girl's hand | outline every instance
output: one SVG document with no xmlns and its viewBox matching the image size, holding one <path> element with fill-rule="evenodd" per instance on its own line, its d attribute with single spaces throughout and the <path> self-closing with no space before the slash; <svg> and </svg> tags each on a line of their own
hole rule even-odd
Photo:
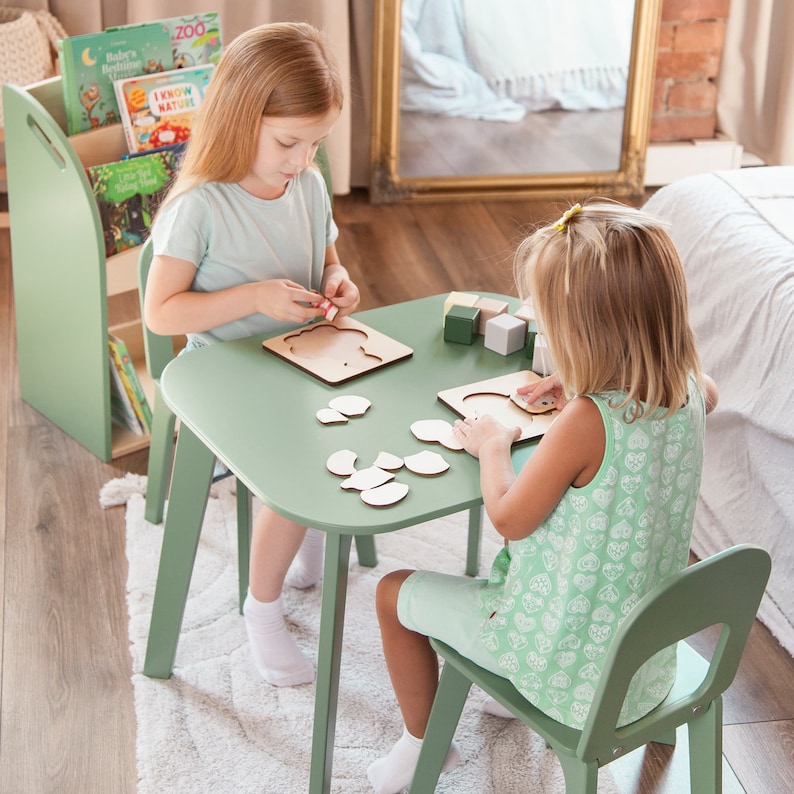
<svg viewBox="0 0 794 794">
<path fill-rule="evenodd" d="M 329 265 L 325 267 L 322 289 L 323 296 L 332 301 L 339 311 L 337 316 L 346 316 L 355 311 L 360 301 L 360 296 L 358 288 L 350 278 L 345 268 L 341 266 Z"/>
<path fill-rule="evenodd" d="M 463 420 L 457 420 L 453 426 L 453 434 L 461 443 L 466 451 L 478 459 L 483 446 L 487 443 L 491 443 L 504 447 L 508 454 L 512 443 L 520 437 L 521 431 L 520 427 L 509 428 L 502 424 L 492 416 L 486 415 L 476 419 L 467 418 Z"/>
<path fill-rule="evenodd" d="M 275 279 L 259 282 L 253 285 L 254 293 L 254 311 L 268 316 L 280 321 L 298 324 L 303 324 L 323 314 L 321 309 L 315 308 L 309 305 L 317 300 L 317 294 L 288 279 Z"/>
<path fill-rule="evenodd" d="M 557 410 L 562 410 L 567 403 L 563 388 L 557 373 L 553 373 L 534 384 L 520 387 L 516 390 L 518 394 L 527 395 L 526 399 L 527 403 L 532 404 L 547 394 L 551 394 L 555 401 Z"/>
</svg>

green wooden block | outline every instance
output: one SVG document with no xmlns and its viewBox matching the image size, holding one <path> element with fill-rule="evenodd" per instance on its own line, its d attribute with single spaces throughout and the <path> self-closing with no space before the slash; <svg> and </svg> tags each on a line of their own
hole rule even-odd
<svg viewBox="0 0 794 794">
<path fill-rule="evenodd" d="M 480 311 L 477 307 L 454 305 L 447 311 L 444 327 L 444 341 L 471 345 L 478 334 Z"/>
</svg>

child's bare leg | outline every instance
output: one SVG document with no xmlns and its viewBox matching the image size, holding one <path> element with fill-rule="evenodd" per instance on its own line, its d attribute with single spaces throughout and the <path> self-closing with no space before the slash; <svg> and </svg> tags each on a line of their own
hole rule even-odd
<svg viewBox="0 0 794 794">
<path fill-rule="evenodd" d="M 367 770 L 368 777 L 377 794 L 396 794 L 408 785 L 412 780 L 438 684 L 438 658 L 427 637 L 402 626 L 397 615 L 397 599 L 401 585 L 413 571 L 401 570 L 386 575 L 379 583 L 376 598 L 376 608 L 381 631 L 385 659 L 391 681 L 405 725 L 405 731 L 388 755 L 372 763 Z M 453 742 L 444 765 L 444 772 L 455 767 L 459 760 L 459 750 Z"/>
<path fill-rule="evenodd" d="M 301 545 L 306 531 L 305 527 L 281 516 L 264 506 L 256 518 L 253 526 L 249 578 L 249 593 L 244 606 L 245 623 L 250 645 L 258 671 L 267 682 L 279 686 L 290 686 L 314 681 L 314 667 L 298 647 L 288 630 L 284 621 L 281 597 L 285 577 L 291 563 Z"/>
</svg>

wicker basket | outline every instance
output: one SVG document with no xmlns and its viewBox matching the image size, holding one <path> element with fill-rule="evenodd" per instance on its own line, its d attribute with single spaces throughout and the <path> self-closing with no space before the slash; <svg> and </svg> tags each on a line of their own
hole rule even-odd
<svg viewBox="0 0 794 794">
<path fill-rule="evenodd" d="M 0 6 L 0 84 L 13 83 L 20 85 L 27 85 L 49 77 L 56 73 L 57 56 L 57 40 L 66 37 L 66 33 L 57 18 L 47 11 Z M 0 95 L 0 127 L 3 126 L 2 99 Z"/>
</svg>

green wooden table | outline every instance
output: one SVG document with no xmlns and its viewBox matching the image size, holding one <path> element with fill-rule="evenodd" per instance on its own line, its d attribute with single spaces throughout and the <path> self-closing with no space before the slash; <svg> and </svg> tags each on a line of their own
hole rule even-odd
<svg viewBox="0 0 794 794">
<path fill-rule="evenodd" d="M 332 388 L 261 348 L 262 336 L 212 345 L 174 359 L 162 374 L 161 387 L 166 402 L 181 420 L 144 669 L 146 676 L 168 678 L 171 674 L 216 455 L 225 461 L 241 482 L 276 512 L 326 533 L 310 786 L 311 794 L 330 791 L 333 748 L 349 556 L 353 537 L 362 539 L 468 509 L 470 514 L 466 573 L 476 574 L 478 564 L 481 496 L 477 461 L 467 454 L 416 440 L 409 429 L 415 420 L 439 418 L 454 421 L 454 414 L 436 399 L 439 391 L 529 367 L 523 350 L 506 357 L 485 348 L 481 336 L 471 346 L 444 342 L 442 328 L 443 294 L 359 313 L 354 318 L 412 348 L 414 356 Z M 380 509 L 365 505 L 356 493 L 340 488 L 341 479 L 326 471 L 327 456 L 342 448 L 358 453 L 357 468 L 370 466 L 382 449 L 401 457 L 428 449 L 442 453 L 451 469 L 439 477 L 421 477 L 402 470 L 397 478 L 411 487 L 407 496 L 396 505 Z M 337 425 L 322 425 L 314 416 L 335 396 L 352 393 L 370 399 L 372 406 L 365 415 Z M 520 466 L 534 445 L 516 446 L 513 465 Z M 376 559 L 363 557 L 359 546 L 359 562 L 374 565 Z M 489 297 L 504 298 L 514 311 L 516 300 L 488 293 Z"/>
</svg>

